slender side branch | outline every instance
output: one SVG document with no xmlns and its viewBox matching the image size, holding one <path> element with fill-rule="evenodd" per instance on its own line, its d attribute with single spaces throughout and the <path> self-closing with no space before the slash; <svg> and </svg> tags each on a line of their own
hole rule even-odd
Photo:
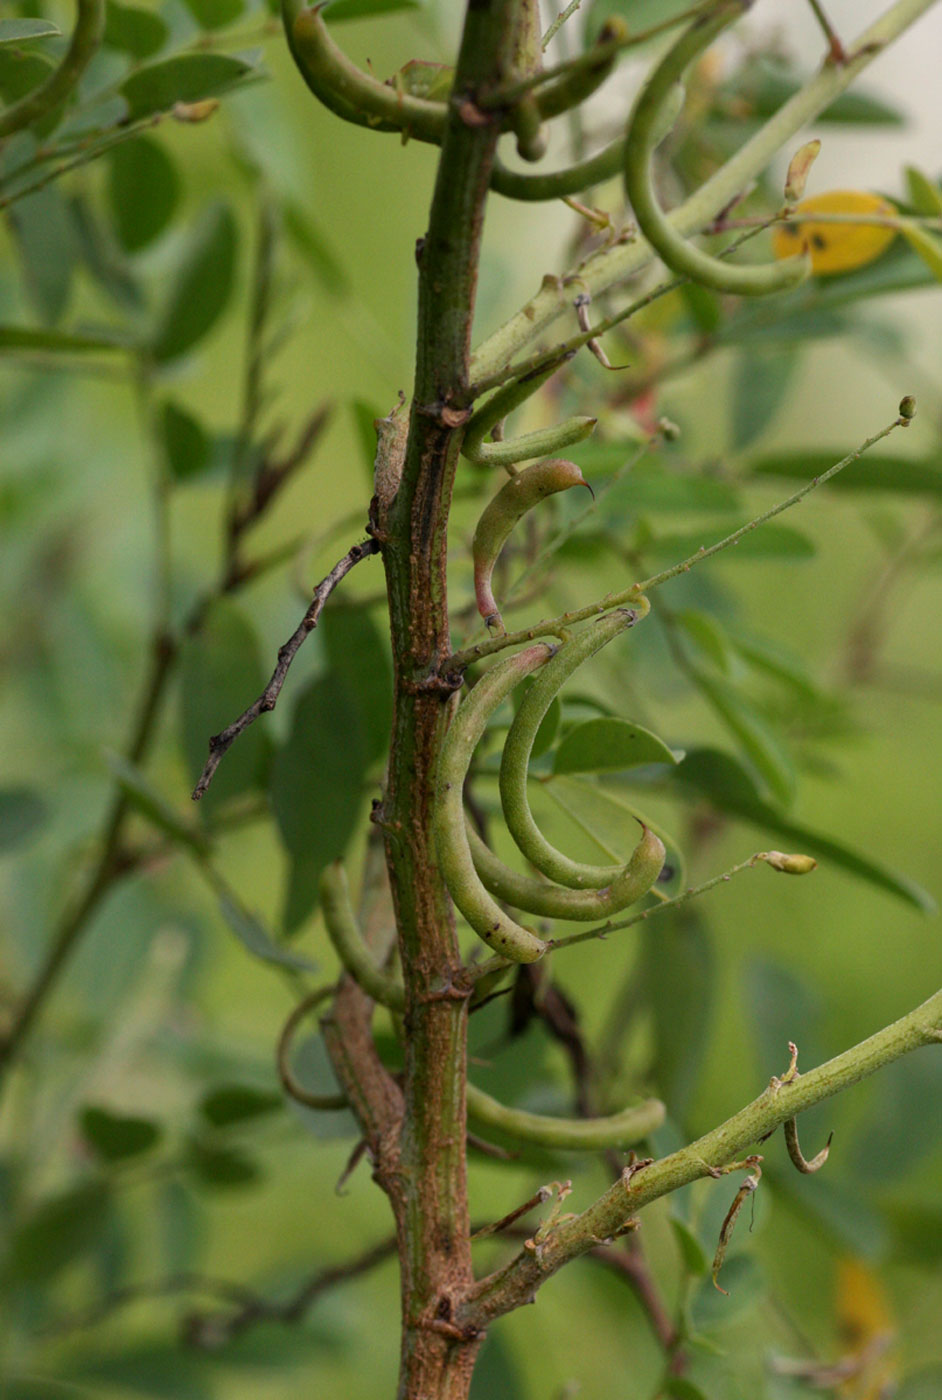
<svg viewBox="0 0 942 1400">
<path fill-rule="evenodd" d="M 46 80 L 0 113 L 0 139 L 25 128 L 51 111 L 68 97 L 101 44 L 104 31 L 105 13 L 104 0 L 77 0 L 77 18 L 69 47 L 60 64 Z"/>
<path fill-rule="evenodd" d="M 579 1216 L 558 1222 L 543 1242 L 539 1256 L 523 1251 L 502 1269 L 477 1284 L 460 1315 L 461 1323 L 480 1327 L 532 1299 L 536 1289 L 564 1264 L 617 1234 L 639 1209 L 695 1180 L 712 1175 L 738 1159 L 745 1150 L 801 1111 L 838 1093 L 917 1048 L 942 1041 L 942 989 L 913 1011 L 849 1050 L 787 1084 L 772 1085 L 742 1110 L 694 1143 L 622 1179 Z"/>
<path fill-rule="evenodd" d="M 346 1263 L 325 1268 L 306 1281 L 293 1296 L 279 1304 L 260 1297 L 250 1297 L 237 1310 L 224 1314 L 192 1314 L 184 1319 L 183 1339 L 192 1346 L 205 1350 L 216 1350 L 232 1341 L 256 1323 L 272 1321 L 290 1325 L 300 1323 L 320 1296 L 339 1284 L 363 1275 L 397 1253 L 396 1237 L 391 1237 Z"/>
<path fill-rule="evenodd" d="M 192 795 L 193 801 L 198 801 L 207 790 L 224 755 L 234 742 L 261 714 L 274 709 L 294 658 L 306 638 L 317 625 L 321 613 L 331 593 L 351 569 L 364 559 L 379 552 L 379 545 L 371 538 L 353 546 L 314 589 L 312 601 L 301 622 L 286 643 L 279 649 L 276 667 L 267 685 L 259 697 L 234 721 L 221 732 L 211 737 L 209 743 L 209 756 Z"/>
<path fill-rule="evenodd" d="M 823 485 L 897 428 L 908 426 L 912 415 L 907 416 L 902 414 L 819 476 L 814 478 L 788 497 L 712 546 L 703 548 L 679 563 L 634 586 L 645 592 L 689 570 L 696 564 L 738 543 L 746 534 L 797 504 L 814 490 Z"/>
<path fill-rule="evenodd" d="M 553 952 L 589 941 L 604 940 L 608 935 L 645 922 L 664 910 L 679 908 L 719 885 L 728 882 L 736 875 L 761 863 L 769 864 L 773 869 L 792 874 L 809 873 L 816 864 L 811 857 L 800 855 L 789 856 L 778 851 L 756 852 L 745 860 L 672 898 L 660 897 L 660 902 L 622 919 L 611 919 L 590 929 L 562 937 L 547 940 L 547 952 Z M 475 965 L 471 972 L 476 983 L 493 973 L 514 966 L 508 959 L 494 958 Z"/>
</svg>

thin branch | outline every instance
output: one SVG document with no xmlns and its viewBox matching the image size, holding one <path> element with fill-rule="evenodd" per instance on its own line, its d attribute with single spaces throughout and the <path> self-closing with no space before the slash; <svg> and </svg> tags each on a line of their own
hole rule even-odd
<svg viewBox="0 0 942 1400">
<path fill-rule="evenodd" d="M 563 9 L 551 23 L 543 35 L 541 42 L 541 48 L 544 53 L 560 28 L 580 7 L 582 0 L 570 0 L 569 4 Z"/>
<path fill-rule="evenodd" d="M 210 1295 L 235 1309 L 227 1312 L 207 1313 L 192 1312 L 183 1318 L 181 1330 L 184 1342 L 200 1350 L 218 1350 L 257 1323 L 270 1322 L 291 1325 L 301 1322 L 317 1299 L 336 1285 L 363 1275 L 397 1253 L 396 1237 L 390 1237 L 345 1264 L 333 1266 L 317 1272 L 282 1303 L 268 1300 L 242 1284 L 189 1271 L 177 1273 L 162 1279 L 125 1286 L 115 1290 L 87 1310 L 57 1321 L 42 1335 L 59 1336 L 98 1325 L 119 1310 L 140 1301 L 189 1293 Z"/>
<path fill-rule="evenodd" d="M 314 589 L 312 601 L 301 622 L 286 643 L 279 649 L 277 664 L 267 685 L 259 697 L 232 723 L 219 733 L 211 737 L 209 743 L 209 756 L 192 795 L 193 800 L 197 801 L 205 794 L 224 755 L 233 743 L 261 714 L 274 710 L 289 669 L 302 644 L 317 625 L 321 612 L 333 590 L 353 567 L 364 559 L 379 552 L 380 545 L 373 539 L 368 539 L 353 546 Z"/>
<path fill-rule="evenodd" d="M 476 1240 L 507 1231 L 509 1227 L 551 1197 L 553 1186 L 542 1186 L 532 1197 L 496 1222 L 480 1226 L 472 1231 L 470 1238 Z"/>
<path fill-rule="evenodd" d="M 198 1350 L 215 1351 L 228 1344 L 258 1322 L 274 1322 L 293 1326 L 301 1321 L 319 1297 L 337 1285 L 361 1276 L 397 1253 L 396 1237 L 390 1237 L 348 1263 L 327 1268 L 314 1275 L 290 1298 L 283 1303 L 273 1303 L 259 1297 L 247 1301 L 235 1311 L 228 1314 L 208 1314 L 194 1313 L 185 1318 L 181 1329 L 184 1341 Z"/>
<path fill-rule="evenodd" d="M 312 1109 L 323 1111 L 340 1110 L 349 1107 L 346 1095 L 340 1092 L 332 1094 L 315 1094 L 305 1089 L 296 1079 L 290 1065 L 294 1034 L 300 1022 L 316 1008 L 335 993 L 335 985 L 314 989 L 296 1006 L 287 1019 L 279 1036 L 276 1049 L 276 1066 L 280 1081 L 286 1093 L 297 1102 Z"/>
<path fill-rule="evenodd" d="M 841 40 L 826 14 L 819 0 L 808 0 L 817 21 L 828 42 L 828 51 L 826 62 L 837 66 L 846 63 L 848 59 L 848 55 Z"/>
<path fill-rule="evenodd" d="M 702 548 L 681 562 L 635 585 L 639 591 L 646 592 L 679 575 L 688 572 L 693 566 L 738 543 L 746 534 L 797 504 L 814 490 L 823 485 L 897 428 L 909 426 L 910 417 L 899 416 L 889 424 L 819 476 L 815 477 L 790 496 L 750 521 L 714 545 Z"/>
<path fill-rule="evenodd" d="M 588 941 L 605 938 L 611 933 L 620 931 L 646 921 L 664 910 L 678 908 L 723 883 L 727 883 L 736 875 L 761 863 L 770 864 L 773 869 L 782 870 L 781 859 L 791 859 L 779 852 L 757 852 L 745 860 L 672 898 L 660 897 L 661 901 L 624 919 L 614 919 L 590 929 L 560 938 L 547 940 L 547 951 L 552 952 Z M 477 964 L 467 971 L 476 981 L 501 968 L 515 966 L 499 956 Z M 797 857 L 803 861 L 810 858 Z"/>
<path fill-rule="evenodd" d="M 735 1115 L 688 1146 L 619 1181 L 579 1215 L 559 1222 L 543 1241 L 539 1257 L 524 1250 L 498 1272 L 478 1282 L 456 1318 L 461 1325 L 481 1327 L 532 1298 L 536 1289 L 563 1265 L 613 1236 L 643 1207 L 693 1181 L 720 1173 L 746 1149 L 804 1110 L 840 1092 L 921 1046 L 942 1042 L 942 991 L 937 992 L 920 1006 L 862 1042 L 789 1083 L 776 1082 Z"/>
</svg>

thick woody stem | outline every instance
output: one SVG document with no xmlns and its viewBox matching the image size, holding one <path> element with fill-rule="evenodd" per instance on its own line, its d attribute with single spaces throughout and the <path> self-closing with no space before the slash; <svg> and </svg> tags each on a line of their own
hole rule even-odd
<svg viewBox="0 0 942 1400">
<path fill-rule="evenodd" d="M 418 331 L 414 397 L 402 473 L 394 500 L 383 517 L 381 542 L 387 579 L 395 672 L 393 732 L 386 793 L 378 817 L 386 834 L 390 881 L 397 917 L 406 1005 L 405 1114 L 399 1151 L 402 1197 L 396 1205 L 402 1248 L 403 1336 L 399 1396 L 456 1400 L 466 1394 L 480 1336 L 456 1327 L 453 1314 L 472 1281 L 466 1184 L 464 1080 L 467 990 L 455 990 L 460 963 L 452 910 L 433 848 L 431 819 L 438 759 L 447 726 L 453 680 L 441 672 L 450 649 L 445 574 L 447 520 L 465 411 L 454 408 L 466 388 L 484 206 L 503 114 L 481 110 L 480 97 L 510 75 L 517 6 L 510 0 L 478 0 L 468 6 L 427 232 L 419 246 Z"/>
</svg>

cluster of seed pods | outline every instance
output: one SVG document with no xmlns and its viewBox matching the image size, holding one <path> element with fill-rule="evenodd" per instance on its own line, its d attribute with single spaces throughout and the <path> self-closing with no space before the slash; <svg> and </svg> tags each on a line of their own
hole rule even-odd
<svg viewBox="0 0 942 1400">
<path fill-rule="evenodd" d="M 474 931 L 491 949 L 515 963 L 539 960 L 548 946 L 538 935 L 513 919 L 498 901 L 535 916 L 578 921 L 603 920 L 635 903 L 651 888 L 663 868 L 665 852 L 662 842 L 647 827 L 626 866 L 589 866 L 566 857 L 546 840 L 533 818 L 527 795 L 528 765 L 537 731 L 559 690 L 581 665 L 639 620 L 637 611 L 617 608 L 556 646 L 540 643 L 496 661 L 459 705 L 442 749 L 433 824 L 440 869 L 457 908 Z M 548 495 L 585 482 L 578 467 L 565 459 L 551 458 L 536 463 L 511 477 L 486 508 L 474 536 L 475 589 L 479 610 L 490 627 L 503 627 L 491 586 L 492 567 L 512 529 L 525 513 Z M 519 708 L 505 743 L 500 772 L 501 803 L 505 821 L 519 849 L 542 878 L 517 872 L 500 860 L 479 837 L 465 817 L 463 791 L 472 757 L 493 715 L 527 676 L 536 676 Z"/>
</svg>

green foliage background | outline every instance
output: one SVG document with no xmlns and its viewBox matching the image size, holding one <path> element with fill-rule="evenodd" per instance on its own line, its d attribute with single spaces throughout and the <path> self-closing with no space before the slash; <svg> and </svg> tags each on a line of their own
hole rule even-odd
<svg viewBox="0 0 942 1400">
<path fill-rule="evenodd" d="M 62 906 L 87 870 L 116 777 L 136 794 L 135 840 L 154 855 L 104 902 L 43 1014 L 0 1116 L 4 1394 L 12 1398 L 156 1396 L 259 1400 L 311 1387 L 322 1397 L 388 1394 L 398 1357 L 397 1285 L 392 1262 L 321 1297 L 301 1325 L 260 1324 L 218 1352 L 178 1346 L 179 1319 L 214 1303 L 186 1294 L 128 1303 L 87 1327 L 75 1323 L 124 1286 L 192 1271 L 283 1299 L 319 1268 L 346 1261 L 389 1232 L 386 1206 L 362 1164 L 336 1193 L 354 1141 L 350 1119 L 309 1113 L 281 1100 L 272 1045 L 297 996 L 295 962 L 335 971 L 310 895 L 313 866 L 348 827 L 358 852 L 387 725 L 378 562 L 358 568 L 295 664 L 281 707 L 239 742 L 203 810 L 187 804 L 207 736 L 254 698 L 318 578 L 359 531 L 372 486 L 363 426 L 410 388 L 415 242 L 424 227 L 435 153 L 341 124 L 308 98 L 263 8 L 195 0 L 152 8 L 169 22 L 168 51 L 193 45 L 206 24 L 213 54 L 263 49 L 266 80 L 240 83 L 206 122 L 162 120 L 142 138 L 13 204 L 0 239 L 0 579 L 4 602 L 0 712 L 0 910 L 5 932 L 0 997 L 7 1008 L 38 965 Z M 814 496 L 749 558 L 745 546 L 664 589 L 704 683 L 674 666 L 653 619 L 631 641 L 628 672 L 598 666 L 595 698 L 686 751 L 717 746 L 752 773 L 766 811 L 866 854 L 939 896 L 938 713 L 939 393 L 914 304 L 938 305 L 927 265 L 900 245 L 868 271 L 816 286 L 769 330 L 760 306 L 711 325 L 716 308 L 673 300 L 646 322 L 633 355 L 689 341 L 690 321 L 721 347 L 665 381 L 656 403 L 683 431 L 606 499 L 606 527 L 660 568 L 787 493 L 786 468 L 805 480 L 892 418 L 902 392 L 918 394 L 918 420 L 829 492 Z M 809 1067 L 893 1018 L 935 989 L 938 926 L 913 905 L 823 859 L 811 881 L 784 881 L 761 867 L 707 897 L 689 922 L 651 926 L 559 956 L 554 971 L 594 1037 L 608 1024 L 612 989 L 625 989 L 625 1064 L 613 1094 L 653 1080 L 672 1112 L 657 1150 L 713 1126 L 785 1069 L 790 1038 Z M 939 1062 L 928 1050 L 801 1120 L 808 1154 L 834 1129 L 833 1156 L 821 1176 L 796 1178 L 773 1138 L 751 1237 L 741 1221 L 721 1298 L 699 1274 L 734 1193 L 728 1182 L 698 1186 L 649 1213 L 644 1240 L 670 1303 L 686 1288 L 699 1337 L 691 1379 L 710 1400 L 812 1393 L 767 1371 L 769 1355 L 843 1355 L 841 1259 L 863 1257 L 897 1339 L 891 1367 L 909 1400 L 942 1387 Z M 142 673 L 155 596 L 154 481 L 170 481 L 171 618 L 177 627 L 220 568 L 220 506 L 242 407 L 253 252 L 265 210 L 277 221 L 267 384 L 275 396 L 235 458 L 244 473 L 273 425 L 293 434 L 321 403 L 334 406 L 327 432 L 252 536 L 253 558 L 297 541 L 288 561 L 212 611 L 203 636 L 186 644 L 145 778 L 108 758 L 123 748 Z M 474 1386 L 478 1397 L 654 1396 L 662 1362 L 636 1300 L 620 1281 L 580 1261 L 489 1337 Z M 574 215 L 493 203 L 478 322 L 489 331 L 562 262 Z M 663 785 L 605 786 L 662 820 L 690 856 L 690 883 L 792 838 L 734 817 L 731 782 L 713 770 L 708 782 L 719 817 Z M 476 1018 L 473 1046 L 482 1087 L 542 1111 L 568 1111 L 566 1059 L 537 1021 L 509 1044 L 505 1001 Z M 576 1209 L 606 1183 L 601 1164 L 543 1157 L 472 1165 L 473 1219 L 496 1218 L 549 1179 L 572 1177 Z M 341 41 L 383 76 L 416 54 L 447 57 L 453 15 L 444 7 L 345 25 Z M 627 419 L 599 365 L 577 361 L 567 393 L 586 412 L 607 401 L 604 443 L 579 457 L 597 484 L 624 459 Z M 560 607 L 624 585 L 628 564 L 589 536 L 549 586 Z M 475 491 L 456 510 L 454 584 L 459 606 L 470 596 L 465 546 L 484 492 L 469 467 Z M 128 60 L 112 45 L 88 73 L 82 99 L 123 80 Z M 755 635 L 782 649 L 785 684 L 747 661 Z M 31 155 L 17 138 L 2 152 L 6 193 Z M 328 1081 L 315 1038 L 298 1066 L 312 1085 Z M 555 789 L 601 813 L 605 796 L 558 778 Z M 542 814 L 574 851 L 582 837 L 547 804 Z M 356 783 L 331 782 L 325 765 L 343 749 Z M 60 335 L 124 342 L 71 353 Z M 0 93 L 9 101 L 18 77 L 0 51 Z M 124 96 L 143 113 L 153 94 L 138 78 Z M 792 757 L 783 761 L 766 728 L 782 735 Z M 736 146 L 736 123 L 712 136 Z M 889 195 L 913 199 L 901 176 Z"/>
</svg>

